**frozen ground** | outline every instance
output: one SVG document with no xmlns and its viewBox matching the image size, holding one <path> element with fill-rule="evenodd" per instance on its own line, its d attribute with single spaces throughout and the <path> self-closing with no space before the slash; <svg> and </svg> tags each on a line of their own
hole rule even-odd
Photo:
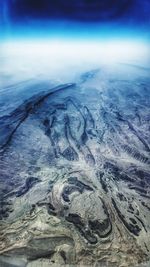
<svg viewBox="0 0 150 267">
<path fill-rule="evenodd" d="M 40 58 L 39 51 L 32 55 L 17 56 L 13 54 L 2 57 L 1 73 L 0 120 L 0 228 L 1 232 L 0 245 L 0 266 L 8 267 L 77 266 L 105 266 L 109 267 L 148 266 L 150 241 L 150 171 L 149 167 L 150 159 L 149 111 L 150 95 L 150 67 L 143 61 L 129 61 L 124 63 L 108 62 L 96 60 L 90 60 L 84 55 L 81 61 L 75 57 L 65 60 L 65 56 Z"/>
</svg>

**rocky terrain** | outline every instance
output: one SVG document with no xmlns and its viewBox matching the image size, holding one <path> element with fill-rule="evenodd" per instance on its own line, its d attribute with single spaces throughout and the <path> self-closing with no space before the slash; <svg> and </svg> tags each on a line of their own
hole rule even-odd
<svg viewBox="0 0 150 267">
<path fill-rule="evenodd" d="M 148 68 L 121 64 L 112 68 L 98 69 L 84 73 L 76 82 L 64 84 L 41 92 L 28 99 L 9 114 L 0 117 L 0 259 L 0 267 L 11 267 L 83 266 L 121 267 L 144 266 L 149 266 L 147 262 L 150 258 L 150 137 L 149 133 L 150 127 L 150 116 L 149 112 L 150 94 L 149 87 L 150 81 Z"/>
</svg>

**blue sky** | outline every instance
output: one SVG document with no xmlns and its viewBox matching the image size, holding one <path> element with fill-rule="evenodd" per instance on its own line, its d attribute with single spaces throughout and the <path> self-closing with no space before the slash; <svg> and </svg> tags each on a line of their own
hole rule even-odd
<svg viewBox="0 0 150 267">
<path fill-rule="evenodd" d="M 47 0 L 0 0 L 0 35 L 6 38 L 54 38 L 52 37 L 64 38 L 87 39 L 92 38 L 96 39 L 109 38 L 126 38 L 149 39 L 150 35 L 149 31 L 150 27 L 150 0 L 74 0 L 57 0 L 53 1 Z"/>
</svg>

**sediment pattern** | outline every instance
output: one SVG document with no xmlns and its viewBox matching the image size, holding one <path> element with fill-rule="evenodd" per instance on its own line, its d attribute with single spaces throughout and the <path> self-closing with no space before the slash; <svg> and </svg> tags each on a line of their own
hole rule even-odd
<svg viewBox="0 0 150 267">
<path fill-rule="evenodd" d="M 139 77 L 133 66 L 129 66 L 133 79 L 126 78 L 126 73 L 123 66 L 119 77 L 111 70 L 95 70 L 82 74 L 78 82 L 62 85 L 39 94 L 27 100 L 10 114 L 0 118 L 0 226 L 1 230 L 0 249 L 0 261 L 3 266 L 13 266 L 28 267 L 56 265 L 93 266 L 135 266 L 149 260 L 150 234 L 150 170 L 149 101 L 150 95 L 148 86 L 150 82 L 146 70 Z"/>
</svg>

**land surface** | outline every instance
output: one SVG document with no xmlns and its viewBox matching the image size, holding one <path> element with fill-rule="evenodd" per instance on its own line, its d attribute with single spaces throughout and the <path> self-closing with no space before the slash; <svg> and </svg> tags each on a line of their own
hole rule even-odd
<svg viewBox="0 0 150 267">
<path fill-rule="evenodd" d="M 149 111 L 150 95 L 150 81 L 148 68 L 121 64 L 111 68 L 107 67 L 85 72 L 75 81 L 57 86 L 50 86 L 45 83 L 42 90 L 42 83 L 39 84 L 39 92 L 28 98 L 8 113 L 5 106 L 4 113 L 0 118 L 0 266 L 5 267 L 18 267 L 77 266 L 102 266 L 114 267 L 149 266 L 147 262 L 150 258 L 150 134 L 150 115 Z M 30 85 L 30 81 L 12 85 L 15 89 L 21 86 L 27 87 Z M 6 90 L 11 90 L 10 86 Z"/>
</svg>

